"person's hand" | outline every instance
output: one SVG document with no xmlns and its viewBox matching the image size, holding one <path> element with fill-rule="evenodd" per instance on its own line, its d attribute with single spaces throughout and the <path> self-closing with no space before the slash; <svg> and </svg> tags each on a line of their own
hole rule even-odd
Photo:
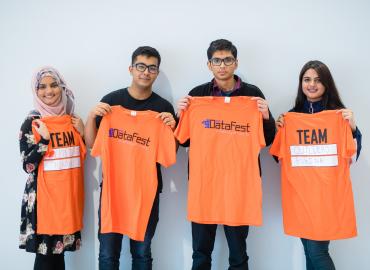
<svg viewBox="0 0 370 270">
<path fill-rule="evenodd" d="M 73 115 L 71 119 L 72 120 L 72 124 L 76 130 L 80 133 L 81 137 L 84 137 L 84 124 L 82 120 L 79 116 L 75 115 Z"/>
<path fill-rule="evenodd" d="M 252 100 L 256 100 L 257 101 L 257 105 L 258 109 L 262 114 L 264 120 L 268 120 L 269 118 L 269 111 L 268 102 L 264 99 L 260 97 L 252 97 Z"/>
<path fill-rule="evenodd" d="M 90 112 L 89 117 L 96 118 L 96 116 L 103 116 L 112 111 L 111 108 L 111 106 L 109 104 L 101 102 L 99 102 Z"/>
<path fill-rule="evenodd" d="M 39 119 L 35 119 L 37 120 L 34 120 L 34 124 L 33 125 L 38 134 L 40 134 L 41 137 L 46 140 L 50 140 L 50 134 L 46 125 L 46 124 Z"/>
<path fill-rule="evenodd" d="M 275 123 L 276 129 L 284 127 L 284 114 L 283 114 L 279 115 L 279 116 Z"/>
<path fill-rule="evenodd" d="M 356 123 L 355 123 L 353 111 L 349 109 L 341 109 L 337 111 L 337 113 L 341 113 L 343 118 L 348 121 L 353 132 L 354 131 L 356 130 Z"/>
<path fill-rule="evenodd" d="M 186 96 L 180 99 L 177 104 L 177 108 L 178 116 L 182 110 L 186 110 L 190 103 L 190 100 L 192 97 L 188 95 L 189 96 Z"/>
<path fill-rule="evenodd" d="M 160 118 L 163 122 L 166 125 L 170 126 L 172 130 L 174 130 L 176 126 L 176 121 L 171 113 L 167 112 L 162 112 L 157 115 L 156 118 Z"/>
</svg>

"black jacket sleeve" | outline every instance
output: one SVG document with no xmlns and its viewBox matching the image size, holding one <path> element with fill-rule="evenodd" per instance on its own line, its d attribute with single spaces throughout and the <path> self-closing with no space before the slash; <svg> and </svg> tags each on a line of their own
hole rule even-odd
<svg viewBox="0 0 370 270">
<path fill-rule="evenodd" d="M 357 161 L 359 157 L 361 152 L 362 146 L 362 134 L 358 128 L 357 126 L 356 129 L 352 134 L 353 134 L 353 138 L 356 139 L 357 145 L 357 150 L 356 159 Z"/>
</svg>

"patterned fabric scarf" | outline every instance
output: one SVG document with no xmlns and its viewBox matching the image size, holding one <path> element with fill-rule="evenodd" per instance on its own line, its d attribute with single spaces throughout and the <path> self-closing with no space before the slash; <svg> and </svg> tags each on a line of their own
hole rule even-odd
<svg viewBox="0 0 370 270">
<path fill-rule="evenodd" d="M 36 72 L 33 78 L 32 84 L 32 88 L 34 104 L 35 109 L 42 117 L 47 116 L 53 116 L 67 114 L 73 115 L 75 105 L 73 92 L 68 88 L 63 78 L 57 70 L 51 67 L 42 67 Z M 43 78 L 48 76 L 54 78 L 58 85 L 62 90 L 62 95 L 59 103 L 55 106 L 49 106 L 42 102 L 40 98 L 37 95 L 38 88 L 40 83 Z M 31 112 L 32 115 L 34 112 Z"/>
</svg>

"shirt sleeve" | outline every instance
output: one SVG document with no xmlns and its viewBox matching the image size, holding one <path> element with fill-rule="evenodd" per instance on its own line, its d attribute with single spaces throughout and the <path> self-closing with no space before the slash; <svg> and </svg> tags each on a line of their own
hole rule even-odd
<svg viewBox="0 0 370 270">
<path fill-rule="evenodd" d="M 264 133 L 264 127 L 262 114 L 259 112 L 258 111 L 259 123 L 258 133 L 259 139 L 259 143 L 261 148 L 266 146 L 266 143 Z"/>
<path fill-rule="evenodd" d="M 279 128 L 274 140 L 271 146 L 270 150 L 270 154 L 278 158 L 279 160 L 284 158 L 284 149 L 285 131 L 285 126 L 280 128 Z"/>
<path fill-rule="evenodd" d="M 175 140 L 174 135 L 170 127 L 165 125 L 161 122 L 160 124 L 161 126 L 159 135 L 158 139 L 157 154 L 157 159 L 156 161 L 165 167 L 169 167 L 170 166 L 176 162 L 176 144 Z"/>
<path fill-rule="evenodd" d="M 78 132 L 79 141 L 80 149 L 80 155 L 82 160 L 84 161 L 86 157 L 86 147 L 85 143 L 83 139 Z"/>
<path fill-rule="evenodd" d="M 343 141 L 342 156 L 345 158 L 351 158 L 356 152 L 356 145 L 354 141 L 351 128 L 347 120 L 342 119 L 342 125 L 344 126 L 343 131 L 343 137 L 344 143 Z"/>
<path fill-rule="evenodd" d="M 104 144 L 104 139 L 106 135 L 109 131 L 107 130 L 108 128 L 108 121 L 107 117 L 103 117 L 98 130 L 97 135 L 95 139 L 94 144 L 91 150 L 91 156 L 95 157 L 100 156 L 101 156 L 102 152 L 103 142 Z"/>
<path fill-rule="evenodd" d="M 178 120 L 173 106 L 169 103 L 167 106 L 166 111 L 167 112 L 171 113 L 173 116 L 176 122 L 176 126 L 178 122 Z"/>
<path fill-rule="evenodd" d="M 174 133 L 175 136 L 180 143 L 183 143 L 189 139 L 190 139 L 190 135 L 189 110 L 190 112 L 189 108 L 187 109 L 182 111 L 180 117 L 178 125 Z"/>
</svg>

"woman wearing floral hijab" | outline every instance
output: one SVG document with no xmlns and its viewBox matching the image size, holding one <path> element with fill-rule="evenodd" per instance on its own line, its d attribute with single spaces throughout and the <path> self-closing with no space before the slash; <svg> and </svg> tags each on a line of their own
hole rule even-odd
<svg viewBox="0 0 370 270">
<path fill-rule="evenodd" d="M 83 199 L 83 173 L 78 172 L 79 176 L 78 185 L 69 183 L 76 183 L 75 179 L 60 179 L 55 176 L 53 185 L 61 180 L 62 186 L 67 182 L 73 186 L 73 194 L 66 194 L 62 191 L 58 194 L 51 190 L 44 178 L 41 179 L 40 174 L 53 173 L 60 175 L 65 175 L 66 167 L 56 167 L 61 164 L 61 160 L 53 160 L 53 155 L 58 156 L 63 151 L 63 165 L 67 164 L 69 159 L 65 159 L 66 152 L 72 149 L 80 153 L 80 149 L 84 149 L 82 138 L 84 129 L 83 121 L 74 114 L 74 97 L 72 91 L 68 89 L 63 79 L 57 70 L 51 67 L 45 67 L 37 70 L 32 83 L 32 88 L 34 103 L 34 108 L 26 118 L 21 127 L 19 139 L 20 143 L 20 149 L 24 170 L 28 175 L 22 202 L 21 215 L 20 238 L 19 248 L 36 254 L 34 269 L 51 269 L 56 270 L 65 269 L 64 258 L 64 251 L 74 251 L 79 249 L 81 244 L 81 237 Z M 56 119 L 68 122 L 70 128 L 69 135 L 73 133 L 79 143 L 75 146 L 50 150 L 56 139 L 59 146 L 60 138 L 48 129 L 47 119 Z M 45 229 L 41 229 L 41 223 L 47 223 L 58 215 L 63 224 L 66 215 L 69 220 L 72 216 L 76 216 L 75 209 L 78 204 L 82 205 L 77 211 L 81 212 L 77 226 L 78 230 L 64 234 L 45 233 Z M 53 201 L 68 201 L 64 206 L 73 205 L 67 215 L 63 213 L 52 213 L 58 208 L 53 206 Z M 80 165 L 69 170 L 83 170 L 83 159 L 82 154 L 77 157 Z M 44 209 L 39 209 L 42 201 L 48 203 Z M 47 197 L 41 191 L 46 188 Z M 39 215 L 46 209 L 47 215 Z M 47 173 L 47 161 L 49 165 Z M 51 170 L 50 164 L 54 166 Z"/>
</svg>

